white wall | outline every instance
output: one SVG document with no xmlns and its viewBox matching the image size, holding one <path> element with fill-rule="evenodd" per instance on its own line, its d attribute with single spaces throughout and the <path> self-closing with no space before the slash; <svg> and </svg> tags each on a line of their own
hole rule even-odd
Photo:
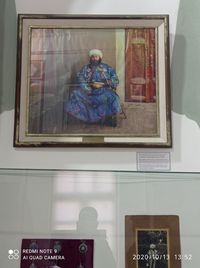
<svg viewBox="0 0 200 268">
<path fill-rule="evenodd" d="M 136 152 L 155 152 L 166 151 L 171 153 L 171 158 L 172 162 L 171 167 L 172 171 L 199 171 L 200 167 L 198 157 L 200 150 L 200 132 L 199 128 L 195 122 L 187 118 L 183 115 L 172 113 L 173 131 L 173 149 L 157 149 L 111 148 L 52 148 L 29 148 L 20 149 L 13 148 L 12 142 L 13 138 L 14 110 L 6 111 L 0 115 L 0 167 L 30 168 L 77 169 L 126 170 L 136 170 Z M 179 4 L 179 0 L 162 1 L 158 0 L 147 1 L 143 0 L 124 1 L 104 0 L 100 1 L 94 0 L 65 1 L 65 0 L 54 1 L 45 0 L 41 1 L 35 0 L 16 0 L 16 5 L 17 13 L 24 13 L 85 14 L 170 14 L 170 34 L 171 54 L 172 56 L 174 38 L 176 29 L 176 24 Z"/>
<path fill-rule="evenodd" d="M 200 211 L 199 200 L 199 177 L 191 174 L 183 175 L 166 174 L 158 175 L 153 174 L 146 176 L 139 174 L 135 174 L 119 176 L 119 174 L 113 177 L 108 174 L 98 175 L 94 173 L 90 176 L 76 173 L 76 180 L 66 174 L 32 174 L 25 171 L 21 173 L 14 172 L 6 175 L 1 173 L 0 178 L 0 261 L 1 267 L 12 268 L 19 268 L 19 261 L 12 262 L 8 260 L 8 249 L 20 248 L 22 238 L 35 237 L 56 237 L 69 238 L 67 228 L 60 234 L 55 224 L 55 216 L 58 209 L 55 204 L 59 198 L 68 205 L 73 200 L 79 203 L 73 211 L 75 223 L 77 220 L 77 216 L 84 204 L 93 206 L 97 211 L 100 218 L 99 229 L 106 231 L 108 244 L 111 249 L 118 268 L 124 267 L 124 216 L 142 214 L 175 214 L 180 216 L 181 244 L 182 254 L 193 254 L 193 262 L 183 262 L 182 268 L 195 268 L 199 266 L 198 248 L 200 241 L 199 226 L 200 222 L 199 215 Z M 13 148 L 12 144 L 13 138 L 14 110 L 3 112 L 0 116 L 0 168 L 81 169 L 120 170 L 136 170 L 136 152 L 155 152 L 166 151 L 171 153 L 172 171 L 199 171 L 200 139 L 200 131 L 198 125 L 184 115 L 172 113 L 173 133 L 173 149 L 167 149 L 99 148 Z M 147 1 L 143 0 L 122 1 L 106 0 L 84 0 L 80 1 L 52 0 L 16 0 L 17 13 L 102 14 L 170 14 L 171 56 L 173 47 L 179 0 L 162 1 L 158 0 Z M 96 199 L 90 197 L 87 191 L 92 184 L 101 193 L 104 200 L 108 192 L 110 197 L 109 203 L 102 202 L 98 203 Z M 76 182 L 76 188 L 81 190 L 77 193 L 73 190 L 74 200 L 68 191 L 64 192 L 61 195 L 57 194 L 62 185 L 58 186 L 57 182 L 62 182 L 62 177 L 67 186 L 62 189 L 71 189 L 71 183 Z M 107 258 L 102 258 L 102 244 L 99 251 L 95 247 L 95 268 L 100 268 L 98 258 L 106 262 Z M 112 230 L 108 227 L 103 227 L 104 216 L 111 214 L 114 221 Z M 62 210 L 61 215 L 70 215 Z M 104 267 L 112 267 L 104 263 Z M 65 217 L 66 223 L 69 218 Z"/>
</svg>

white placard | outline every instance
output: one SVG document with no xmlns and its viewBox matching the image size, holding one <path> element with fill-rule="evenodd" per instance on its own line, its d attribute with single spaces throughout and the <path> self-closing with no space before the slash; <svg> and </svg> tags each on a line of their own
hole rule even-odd
<svg viewBox="0 0 200 268">
<path fill-rule="evenodd" d="M 138 152 L 137 155 L 137 170 L 140 171 L 170 171 L 171 167 L 171 163 L 170 154 L 169 152 Z"/>
</svg>

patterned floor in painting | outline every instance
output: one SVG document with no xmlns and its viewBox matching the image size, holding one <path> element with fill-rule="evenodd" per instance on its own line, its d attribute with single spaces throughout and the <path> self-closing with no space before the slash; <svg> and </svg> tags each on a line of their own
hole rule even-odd
<svg viewBox="0 0 200 268">
<path fill-rule="evenodd" d="M 103 125 L 104 124 L 88 124 L 75 120 L 69 121 L 65 126 L 64 133 L 75 134 L 98 134 L 115 135 L 119 134 L 139 136 L 145 136 L 145 134 L 155 135 L 158 133 L 157 128 L 157 109 L 156 104 L 152 103 L 129 103 L 123 105 L 123 113 L 117 116 L 117 123 L 116 127 Z"/>
</svg>

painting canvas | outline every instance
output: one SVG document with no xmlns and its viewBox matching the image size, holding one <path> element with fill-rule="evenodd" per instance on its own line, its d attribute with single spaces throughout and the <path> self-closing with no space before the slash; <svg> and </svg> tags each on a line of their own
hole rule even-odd
<svg viewBox="0 0 200 268">
<path fill-rule="evenodd" d="M 171 147 L 171 138 L 170 103 L 168 44 L 168 16 L 123 17 L 110 16 L 70 17 L 33 15 L 19 15 L 18 59 L 17 70 L 18 75 L 16 97 L 15 137 L 14 146 L 144 146 Z"/>
</svg>

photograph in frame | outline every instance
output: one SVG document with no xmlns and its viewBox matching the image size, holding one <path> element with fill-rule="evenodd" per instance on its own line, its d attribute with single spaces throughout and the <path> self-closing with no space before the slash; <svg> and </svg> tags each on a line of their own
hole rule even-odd
<svg viewBox="0 0 200 268">
<path fill-rule="evenodd" d="M 175 215 L 133 215 L 125 216 L 125 250 L 126 268 L 146 268 L 144 267 L 153 268 L 170 268 L 172 267 L 177 268 L 181 268 L 181 259 L 180 240 L 179 221 L 179 217 Z"/>
<path fill-rule="evenodd" d="M 18 44 L 15 128 L 14 146 L 70 146 L 155 147 L 171 147 L 171 120 L 169 66 L 169 32 L 167 15 L 147 16 L 66 16 L 40 15 L 25 15 L 21 14 L 18 18 Z"/>
</svg>

